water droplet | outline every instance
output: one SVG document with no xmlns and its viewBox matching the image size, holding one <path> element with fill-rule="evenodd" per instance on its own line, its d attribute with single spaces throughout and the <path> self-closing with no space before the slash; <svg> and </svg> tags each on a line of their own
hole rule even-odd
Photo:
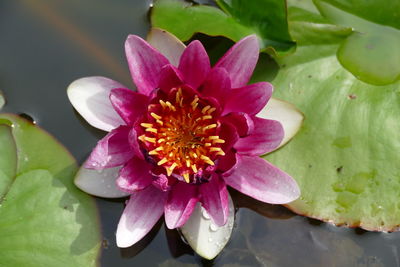
<svg viewBox="0 0 400 267">
<path fill-rule="evenodd" d="M 202 214 L 203 218 L 207 220 L 210 220 L 210 215 L 204 210 L 203 209 Z"/>
<path fill-rule="evenodd" d="M 218 226 L 212 223 L 211 223 L 209 227 L 212 232 L 216 232 L 218 230 Z"/>
<path fill-rule="evenodd" d="M 210 236 L 208 239 L 208 240 L 210 243 L 214 241 L 213 240 Z"/>
</svg>

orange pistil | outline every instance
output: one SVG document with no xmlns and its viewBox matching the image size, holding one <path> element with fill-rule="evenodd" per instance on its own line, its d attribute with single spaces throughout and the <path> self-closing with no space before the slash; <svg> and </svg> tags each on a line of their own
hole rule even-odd
<svg viewBox="0 0 400 267">
<path fill-rule="evenodd" d="M 139 137 L 149 151 L 148 154 L 152 156 L 156 161 L 158 165 L 164 167 L 168 176 L 170 176 L 174 173 L 182 176 L 187 183 L 194 181 L 194 175 L 204 170 L 209 166 L 213 166 L 215 159 L 226 154 L 220 146 L 226 142 L 217 135 L 218 124 L 213 115 L 216 108 L 202 102 L 197 95 L 189 97 L 184 97 L 182 93 L 182 89 L 179 88 L 176 92 L 175 96 L 172 101 L 164 100 L 159 100 L 159 108 L 157 112 L 153 111 L 149 112 L 149 121 L 140 123 L 144 130 L 144 134 Z"/>
</svg>

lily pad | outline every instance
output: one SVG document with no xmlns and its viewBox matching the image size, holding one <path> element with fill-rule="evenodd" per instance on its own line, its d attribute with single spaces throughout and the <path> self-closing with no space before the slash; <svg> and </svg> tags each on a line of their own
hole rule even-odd
<svg viewBox="0 0 400 267">
<path fill-rule="evenodd" d="M 339 61 L 343 66 L 359 79 L 365 82 L 376 85 L 384 85 L 393 83 L 400 78 L 400 12 L 400 2 L 388 0 L 378 1 L 368 1 L 356 0 L 352 1 L 342 0 L 314 0 L 315 4 L 325 17 L 335 24 L 354 28 L 354 32 L 341 45 L 337 53 Z"/>
<path fill-rule="evenodd" d="M 45 132 L 29 122 L 14 115 L 0 114 L 0 164 L 1 168 L 0 179 L 0 237 L 0 265 L 5 266 L 96 266 L 97 257 L 99 256 L 100 238 L 97 210 L 93 201 L 90 197 L 76 189 L 72 182 L 73 176 L 77 169 L 76 163 L 72 156 L 61 145 Z"/>
<path fill-rule="evenodd" d="M 286 4 L 284 0 L 255 0 L 251 1 L 239 0 L 230 1 L 222 0 L 216 1 L 224 11 L 214 7 L 202 5 L 192 5 L 181 0 L 160 0 L 155 3 L 151 16 L 152 26 L 162 28 L 172 33 L 182 40 L 187 41 L 196 33 L 203 33 L 212 36 L 224 36 L 234 41 L 237 41 L 246 36 L 254 33 L 257 34 L 261 41 L 261 48 L 273 55 L 277 55 L 281 56 L 290 53 L 294 51 L 295 45 L 290 36 L 288 30 L 288 25 L 286 15 Z"/>
<path fill-rule="evenodd" d="M 302 194 L 300 199 L 287 206 L 297 213 L 341 225 L 358 226 L 368 230 L 391 231 L 397 230 L 400 224 L 400 172 L 398 168 L 398 152 L 400 148 L 400 125 L 398 121 L 400 114 L 400 82 L 385 86 L 376 86 L 362 82 L 350 73 L 337 61 L 336 52 L 341 42 L 340 38 L 346 38 L 346 35 L 337 35 L 344 29 L 333 25 L 325 25 L 326 29 L 324 37 L 332 42 L 320 43 L 321 26 L 312 22 L 308 27 L 291 27 L 293 36 L 316 36 L 312 38 L 299 39 L 297 52 L 279 61 L 282 67 L 277 76 L 273 81 L 275 88 L 274 96 L 294 104 L 305 114 L 305 120 L 296 137 L 284 147 L 266 157 L 270 161 L 293 176 L 299 184 Z"/>
</svg>

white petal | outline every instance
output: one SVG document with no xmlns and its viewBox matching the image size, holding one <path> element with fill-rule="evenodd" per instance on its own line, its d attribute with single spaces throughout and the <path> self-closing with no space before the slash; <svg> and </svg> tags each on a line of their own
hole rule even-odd
<svg viewBox="0 0 400 267">
<path fill-rule="evenodd" d="M 270 119 L 279 121 L 282 125 L 284 129 L 284 137 L 279 147 L 280 147 L 287 143 L 290 139 L 294 137 L 299 130 L 304 119 L 304 115 L 292 104 L 275 98 L 271 98 L 267 104 L 257 115 L 258 117 L 266 119 Z"/>
<path fill-rule="evenodd" d="M 184 226 L 180 228 L 181 232 L 194 251 L 202 257 L 210 260 L 216 257 L 222 250 L 228 242 L 232 232 L 234 221 L 235 211 L 231 197 L 229 195 L 229 216 L 226 224 L 221 227 L 216 226 L 212 221 L 209 215 L 203 207 L 198 203 L 194 211 Z"/>
<path fill-rule="evenodd" d="M 144 189 L 133 194 L 132 194 L 123 212 L 119 222 L 116 234 L 117 247 L 124 248 L 131 246 L 143 238 L 153 227 L 164 213 L 164 204 L 168 194 L 151 185 Z"/>
<path fill-rule="evenodd" d="M 125 197 L 129 195 L 129 193 L 123 192 L 118 189 L 115 182 L 117 178 L 120 167 L 104 169 L 102 170 L 95 170 L 87 169 L 82 166 L 78 171 L 75 177 L 74 183 L 78 188 L 87 193 L 95 196 L 107 198 L 118 198 Z"/>
<path fill-rule="evenodd" d="M 164 30 L 157 28 L 152 28 L 149 33 L 147 37 L 147 41 L 155 48 L 160 52 L 169 60 L 171 64 L 177 67 L 179 63 L 180 58 L 183 52 L 186 47 L 179 39 L 170 33 Z"/>
<path fill-rule="evenodd" d="M 3 94 L 0 90 L 0 109 L 4 106 L 5 102 L 5 99 Z"/>
<path fill-rule="evenodd" d="M 67 90 L 68 97 L 73 106 L 88 123 L 97 128 L 105 131 L 109 131 L 125 123 L 113 108 L 109 98 L 110 90 L 116 88 L 127 88 L 123 85 L 110 79 L 103 77 L 85 77 L 72 82 L 69 86 Z"/>
</svg>

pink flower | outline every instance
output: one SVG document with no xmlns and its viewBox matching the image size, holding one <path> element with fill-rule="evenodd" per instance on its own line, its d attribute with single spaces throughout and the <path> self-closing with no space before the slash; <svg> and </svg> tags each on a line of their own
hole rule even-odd
<svg viewBox="0 0 400 267">
<path fill-rule="evenodd" d="M 117 233 L 117 246 L 130 247 L 150 231 L 163 214 L 168 228 L 184 227 L 199 203 L 217 227 L 225 227 L 229 218 L 233 218 L 227 185 L 260 201 L 276 204 L 288 203 L 299 197 L 299 189 L 295 181 L 286 173 L 259 157 L 278 148 L 284 136 L 284 129 L 279 121 L 261 118 L 256 116 L 266 105 L 272 94 L 272 85 L 266 82 L 247 85 L 258 59 L 259 49 L 256 35 L 248 36 L 237 43 L 212 67 L 207 54 L 200 41 L 193 41 L 186 47 L 164 32 L 155 30 L 155 38 L 166 36 L 168 44 L 160 52 L 138 36 L 128 35 L 125 46 L 128 63 L 137 93 L 114 81 L 101 77 L 83 78 L 71 84 L 68 90 L 69 97 L 76 110 L 93 126 L 109 132 L 97 145 L 84 165 L 86 169 L 98 170 L 101 174 L 106 168 L 122 194 L 114 193 L 110 195 L 116 197 L 128 194 L 130 198 L 119 222 Z M 90 171 L 82 170 L 77 176 L 90 176 Z"/>
</svg>

